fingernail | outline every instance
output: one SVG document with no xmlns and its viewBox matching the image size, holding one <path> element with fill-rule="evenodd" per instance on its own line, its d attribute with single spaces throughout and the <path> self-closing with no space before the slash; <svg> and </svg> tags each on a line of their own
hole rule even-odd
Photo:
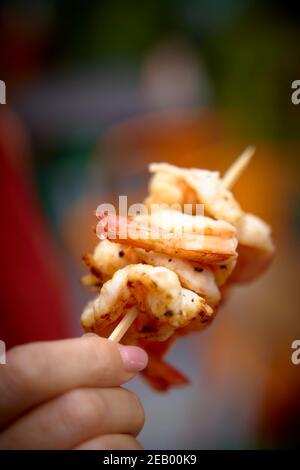
<svg viewBox="0 0 300 470">
<path fill-rule="evenodd" d="M 92 332 L 89 332 L 82 335 L 84 337 L 94 337 L 98 336 L 98 335 Z"/>
<path fill-rule="evenodd" d="M 147 366 L 148 360 L 148 356 L 146 352 L 142 349 L 136 346 L 126 346 L 119 344 L 118 345 L 126 371 L 131 372 L 138 372 L 142 370 Z"/>
</svg>

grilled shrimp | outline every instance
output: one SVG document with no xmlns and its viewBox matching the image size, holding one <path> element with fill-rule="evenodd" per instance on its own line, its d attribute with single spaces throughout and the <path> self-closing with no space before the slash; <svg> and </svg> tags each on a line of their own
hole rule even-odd
<svg viewBox="0 0 300 470">
<path fill-rule="evenodd" d="M 109 241 L 106 239 L 100 241 L 95 249 L 93 254 L 85 255 L 83 258 L 87 265 L 91 269 L 91 274 L 86 276 L 81 280 L 83 284 L 91 286 L 99 286 L 112 277 L 115 272 L 129 264 L 143 263 L 154 266 L 164 266 L 177 274 L 182 286 L 197 293 L 205 299 L 209 305 L 216 306 L 220 300 L 220 292 L 216 283 L 213 269 L 208 267 L 201 266 L 196 263 L 192 263 L 186 260 L 183 260 L 156 253 L 152 251 L 147 252 L 143 249 L 130 247 Z M 220 268 L 215 265 L 214 269 L 218 270 Z M 224 270 L 222 269 L 222 275 Z"/>
<path fill-rule="evenodd" d="M 236 250 L 237 245 L 236 230 L 232 225 L 224 221 L 217 221 L 207 217 L 187 215 L 177 211 L 166 210 L 155 212 L 150 215 L 140 215 L 133 217 L 124 217 L 112 215 L 106 213 L 96 214 L 100 221 L 97 227 L 97 235 L 118 242 L 172 256 L 202 263 L 220 263 L 231 259 L 235 259 L 237 255 Z"/>
<path fill-rule="evenodd" d="M 237 265 L 230 280 L 234 282 L 248 282 L 254 279 L 260 274 L 265 271 L 272 261 L 273 259 L 275 248 L 271 236 L 271 227 L 258 217 L 252 214 L 246 213 L 236 226 L 237 228 L 237 234 L 239 241 L 238 251 L 239 255 Z"/>
<path fill-rule="evenodd" d="M 134 264 L 138 262 L 138 258 L 133 248 L 129 246 L 121 245 L 117 243 L 113 243 L 106 239 L 100 241 L 95 248 L 93 254 L 88 254 L 83 256 L 83 260 L 90 270 L 92 274 L 82 278 L 82 283 L 86 285 L 91 285 L 100 286 L 105 282 L 111 278 L 116 271 L 130 264 Z"/>
<path fill-rule="evenodd" d="M 202 296 L 210 306 L 216 306 L 220 300 L 220 293 L 214 277 L 213 270 L 207 267 L 201 267 L 201 266 L 191 262 L 177 258 L 171 258 L 168 256 L 162 254 L 158 254 L 152 251 L 145 251 L 144 249 L 136 248 L 136 253 L 140 260 L 152 266 L 163 266 L 175 272 L 180 280 L 182 286 Z"/>
<path fill-rule="evenodd" d="M 179 203 L 180 205 L 190 203 L 202 203 L 205 207 L 205 212 L 210 216 L 218 220 L 223 220 L 234 224 L 243 216 L 243 211 L 231 192 L 224 187 L 219 172 L 205 170 L 180 168 L 166 163 L 154 163 L 149 166 L 150 173 L 155 173 L 150 183 L 150 195 L 146 201 L 146 205 L 166 203 L 170 204 Z"/>
<path fill-rule="evenodd" d="M 138 315 L 122 339 L 123 344 L 137 344 L 148 352 L 149 364 L 141 374 L 156 390 L 165 391 L 172 387 L 188 384 L 188 379 L 164 360 L 164 355 L 177 338 L 203 329 L 214 317 L 214 311 L 227 287 L 226 280 L 243 282 L 251 280 L 268 267 L 274 251 L 270 227 L 257 217 L 244 213 L 232 194 L 225 186 L 218 172 L 193 169 L 183 169 L 167 164 L 151 164 L 150 171 L 154 173 L 150 185 L 150 195 L 145 201 L 151 208 L 151 215 L 142 214 L 132 217 L 123 217 L 101 213 L 96 214 L 100 222 L 97 227 L 97 234 L 101 240 L 92 255 L 85 255 L 84 260 L 92 272 L 82 280 L 83 284 L 101 287 L 99 295 L 85 307 L 80 321 L 84 329 L 108 337 L 123 317 L 133 308 L 138 309 Z M 195 215 L 197 202 L 205 205 L 205 216 L 182 214 L 183 204 L 191 204 Z M 172 210 L 166 210 L 151 204 L 170 204 Z"/>
<path fill-rule="evenodd" d="M 239 245 L 237 250 L 239 255 L 237 265 L 231 280 L 241 282 L 247 282 L 253 279 L 267 268 L 273 259 L 274 247 L 271 237 L 271 229 L 263 220 L 251 214 L 244 213 L 230 191 L 225 188 L 218 173 L 194 169 L 185 169 L 163 163 L 150 165 L 150 171 L 154 174 L 150 183 L 150 195 L 145 202 L 149 205 L 163 203 L 182 205 L 188 203 L 204 203 L 206 213 L 218 220 L 225 220 L 236 226 Z M 223 284 L 227 277 L 226 272 L 217 270 L 218 278 Z M 230 271 L 233 266 L 229 264 Z M 225 265 L 223 262 L 223 270 Z"/>
<path fill-rule="evenodd" d="M 179 177 L 171 171 L 163 171 L 159 168 L 157 169 L 155 163 L 149 166 L 150 172 L 154 172 L 149 185 L 149 191 L 150 195 L 145 200 L 147 206 L 151 207 L 151 204 L 160 204 L 164 203 L 169 205 L 178 204 L 181 206 L 184 204 L 196 204 L 198 199 L 195 190 L 186 183 L 184 179 Z M 170 165 L 165 164 L 167 168 L 165 169 L 174 168 Z M 161 163 L 156 165 L 160 167 Z"/>
<path fill-rule="evenodd" d="M 141 338 L 163 341 L 170 337 L 176 329 L 185 327 L 190 321 L 195 320 L 200 329 L 213 318 L 213 310 L 202 297 L 193 292 L 181 287 L 178 277 L 174 272 L 163 267 L 154 267 L 143 264 L 136 264 L 127 266 L 117 271 L 110 280 L 104 284 L 98 297 L 87 305 L 81 317 L 82 326 L 87 331 L 93 331 L 100 335 L 109 334 L 109 328 L 113 329 L 115 325 L 127 312 L 131 307 L 137 307 L 140 313 L 124 337 L 124 342 L 128 344 L 134 344 Z"/>
</svg>

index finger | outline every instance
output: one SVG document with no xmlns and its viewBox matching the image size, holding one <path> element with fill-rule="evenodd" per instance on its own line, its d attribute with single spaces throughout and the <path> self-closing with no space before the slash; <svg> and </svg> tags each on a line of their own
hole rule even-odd
<svg viewBox="0 0 300 470">
<path fill-rule="evenodd" d="M 47 342 L 33 343 L 23 346 L 19 346 L 8 352 L 6 365 L 0 368 L 0 427 L 4 426 L 24 411 L 76 388 L 83 387 L 112 387 L 121 385 L 131 379 L 135 373 L 144 368 L 147 362 L 147 354 L 142 350 L 134 346 L 120 346 L 109 340 L 94 335 L 79 338 Z"/>
</svg>

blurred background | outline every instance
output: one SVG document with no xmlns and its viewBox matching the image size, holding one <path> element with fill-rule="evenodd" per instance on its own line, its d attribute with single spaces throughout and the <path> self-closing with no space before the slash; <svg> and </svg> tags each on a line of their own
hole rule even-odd
<svg viewBox="0 0 300 470">
<path fill-rule="evenodd" d="M 109 2 L 57 0 L 24 1 L 2 1 L 0 8 L 0 79 L 6 82 L 7 105 L 0 105 L 0 209 L 2 215 L 0 289 L 0 337 L 10 346 L 30 341 L 81 335 L 79 320 L 83 306 L 92 296 L 79 284 L 80 277 L 86 272 L 80 258 L 98 242 L 91 228 L 95 222 L 93 211 L 102 202 L 114 202 L 118 194 L 128 194 L 130 201 L 140 201 L 147 193 L 147 164 L 152 161 L 166 161 L 183 166 L 193 166 L 224 171 L 247 145 L 254 144 L 257 149 L 254 161 L 233 190 L 246 210 L 256 213 L 272 224 L 278 254 L 270 270 L 252 284 L 235 288 L 213 324 L 204 332 L 178 342 L 170 354 L 170 362 L 184 370 L 191 380 L 191 386 L 163 395 L 153 392 L 138 378 L 130 385 L 140 396 L 146 411 L 146 424 L 139 440 L 150 449 L 253 448 L 295 447 L 300 441 L 300 366 L 291 364 L 292 342 L 300 337 L 300 312 L 297 292 L 300 260 L 300 195 L 299 191 L 300 107 L 291 103 L 291 82 L 300 78 L 299 38 L 300 34 L 300 2 L 233 0 L 167 0 L 163 2 L 113 0 Z"/>
</svg>

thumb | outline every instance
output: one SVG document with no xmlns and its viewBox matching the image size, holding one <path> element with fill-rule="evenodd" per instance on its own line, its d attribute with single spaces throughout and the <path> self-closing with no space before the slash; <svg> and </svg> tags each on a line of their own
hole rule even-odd
<svg viewBox="0 0 300 470">
<path fill-rule="evenodd" d="M 110 381 L 115 382 L 124 383 L 131 379 L 133 375 L 143 370 L 148 365 L 148 356 L 146 352 L 139 347 L 130 345 L 123 345 L 101 337 L 93 333 L 88 333 L 83 336 L 90 338 L 97 344 L 95 344 L 99 351 L 101 348 L 102 364 L 102 371 L 105 370 L 104 376 L 110 376 Z"/>
<path fill-rule="evenodd" d="M 136 373 L 142 370 L 147 366 L 148 360 L 148 355 L 144 350 L 139 347 L 135 346 L 129 346 L 117 344 L 124 366 L 125 370 L 128 372 Z"/>
</svg>

